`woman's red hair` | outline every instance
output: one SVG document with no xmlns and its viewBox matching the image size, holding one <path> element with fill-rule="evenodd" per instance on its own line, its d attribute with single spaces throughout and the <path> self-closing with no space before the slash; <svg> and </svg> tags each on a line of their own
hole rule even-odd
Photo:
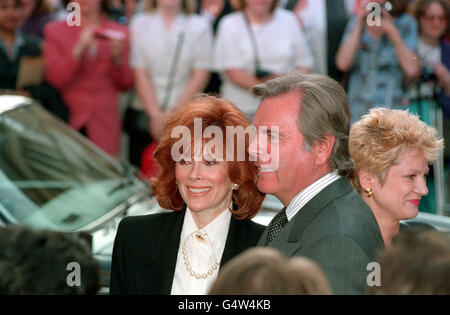
<svg viewBox="0 0 450 315">
<path fill-rule="evenodd" d="M 152 179 L 152 188 L 153 194 L 162 208 L 178 211 L 182 209 L 185 204 L 178 190 L 175 175 L 175 162 L 172 156 L 172 147 L 180 138 L 171 138 L 172 130 L 178 126 L 187 126 L 194 135 L 194 118 L 201 118 L 203 131 L 209 126 L 218 126 L 221 130 L 226 144 L 226 126 L 234 127 L 241 126 L 245 129 L 250 125 L 249 121 L 237 107 L 229 101 L 209 95 L 201 95 L 192 99 L 186 104 L 175 111 L 168 119 L 165 124 L 164 133 L 154 153 L 154 158 L 159 167 L 159 176 Z M 233 191 L 233 210 L 229 210 L 239 219 L 251 219 L 259 211 L 265 195 L 256 188 L 257 174 L 257 169 L 254 163 L 249 160 L 248 149 L 248 137 L 246 137 L 245 146 L 245 161 L 238 161 L 236 147 L 238 142 L 234 138 L 234 161 L 228 161 L 229 165 L 228 172 L 231 182 L 238 184 L 240 189 Z"/>
</svg>

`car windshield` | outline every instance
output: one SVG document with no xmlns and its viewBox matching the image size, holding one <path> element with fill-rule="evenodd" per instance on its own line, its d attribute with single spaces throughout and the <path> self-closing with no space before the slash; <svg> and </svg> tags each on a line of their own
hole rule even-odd
<svg viewBox="0 0 450 315">
<path fill-rule="evenodd" d="M 82 229 L 100 218 L 138 192 L 147 189 L 145 184 L 134 176 L 130 168 L 115 161 L 62 122 L 56 119 L 38 105 L 27 105 L 0 114 L 0 214 L 2 219 L 9 223 L 23 224 L 35 227 L 71 231 Z"/>
</svg>

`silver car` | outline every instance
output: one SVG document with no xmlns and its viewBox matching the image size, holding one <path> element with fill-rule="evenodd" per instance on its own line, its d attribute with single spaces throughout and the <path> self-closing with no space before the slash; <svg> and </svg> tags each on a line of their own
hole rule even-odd
<svg viewBox="0 0 450 315">
<path fill-rule="evenodd" d="M 40 229 L 48 229 L 67 232 L 88 232 L 92 237 L 92 245 L 93 255 L 99 260 L 101 268 L 101 286 L 108 286 L 112 250 L 118 224 L 124 216 L 154 213 L 162 210 L 151 198 L 151 189 L 146 181 L 139 178 L 137 172 L 132 166 L 117 161 L 99 149 L 88 140 L 64 123 L 53 116 L 31 99 L 19 96 L 0 95 L 0 226 L 10 224 L 24 225 Z"/>
</svg>

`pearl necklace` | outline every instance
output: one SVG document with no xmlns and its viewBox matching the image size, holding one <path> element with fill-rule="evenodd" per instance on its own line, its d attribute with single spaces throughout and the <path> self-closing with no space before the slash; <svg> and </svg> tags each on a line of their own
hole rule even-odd
<svg viewBox="0 0 450 315">
<path fill-rule="evenodd" d="M 191 276 L 197 279 L 205 279 L 213 274 L 215 270 L 219 267 L 220 263 L 216 260 L 214 264 L 208 269 L 206 273 L 201 274 L 196 272 L 193 270 L 188 257 L 186 247 L 186 241 L 192 237 L 192 235 L 186 239 L 183 244 L 182 247 L 183 260 L 187 270 Z M 195 233 L 195 235 L 200 241 L 205 242 L 204 237 L 204 236 L 198 233 Z"/>
</svg>

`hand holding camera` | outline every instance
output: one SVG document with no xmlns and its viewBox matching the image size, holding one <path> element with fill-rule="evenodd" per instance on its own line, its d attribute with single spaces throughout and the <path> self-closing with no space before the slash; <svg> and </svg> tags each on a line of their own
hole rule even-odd
<svg viewBox="0 0 450 315">
<path fill-rule="evenodd" d="M 264 79 L 273 76 L 273 74 L 269 71 L 262 69 L 258 67 L 255 71 L 255 77 L 259 78 L 260 79 Z"/>
<path fill-rule="evenodd" d="M 447 95 L 449 95 L 450 93 L 450 73 L 446 67 L 442 64 L 439 64 L 434 67 L 434 73 L 438 83 L 444 90 Z"/>
</svg>

